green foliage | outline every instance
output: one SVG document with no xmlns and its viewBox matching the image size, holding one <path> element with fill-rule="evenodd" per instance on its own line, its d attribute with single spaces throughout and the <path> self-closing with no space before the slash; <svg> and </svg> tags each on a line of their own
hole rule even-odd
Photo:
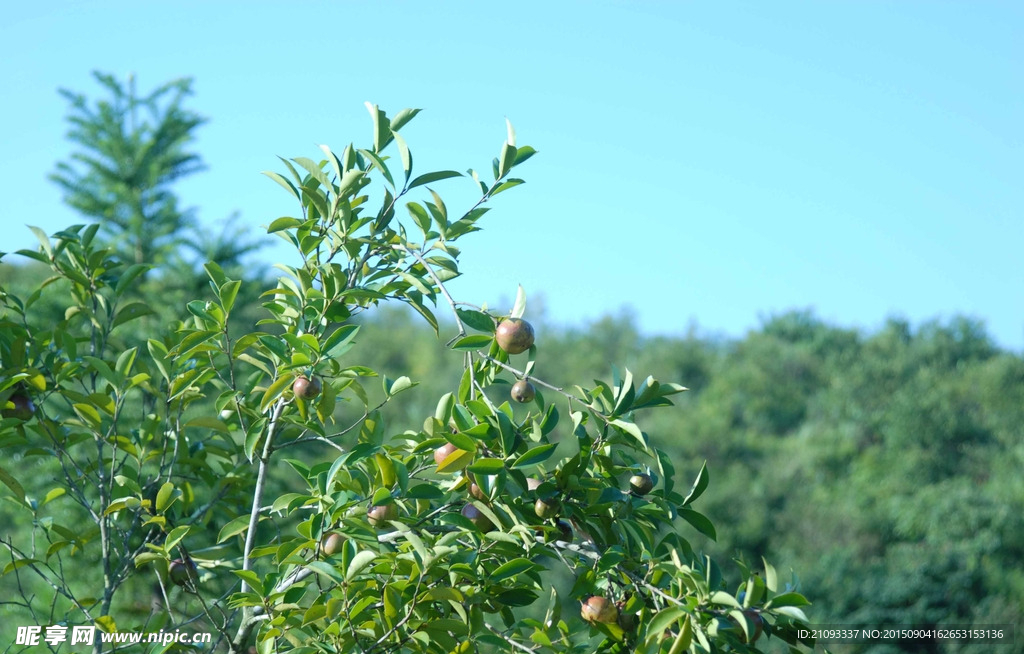
<svg viewBox="0 0 1024 654">
<path fill-rule="evenodd" d="M 0 398 L 10 412 L 21 394 L 35 399 L 36 411 L 0 421 L 0 441 L 9 460 L 27 463 L 0 473 L 21 528 L 0 539 L 10 558 L 0 578 L 16 579 L 13 606 L 43 623 L 92 624 L 102 630 L 200 629 L 217 633 L 216 648 L 234 652 L 457 652 L 481 651 L 590 652 L 757 651 L 757 633 L 795 646 L 806 600 L 766 562 L 727 581 L 716 561 L 695 552 L 689 539 L 718 533 L 700 509 L 710 481 L 706 467 L 693 465 L 693 485 L 681 484 L 674 461 L 642 425 L 686 388 L 613 368 L 612 380 L 556 385 L 540 375 L 546 349 L 543 333 L 523 354 L 509 355 L 495 342 L 494 327 L 503 317 L 526 315 L 526 296 L 521 288 L 510 314 L 454 301 L 444 284 L 459 274 L 457 240 L 475 231 L 492 197 L 524 182 L 510 175 L 535 152 L 518 144 L 510 124 L 489 180 L 469 170 L 480 199 L 463 211 L 450 211 L 433 185 L 464 176 L 451 170 L 414 174 L 412 153 L 399 131 L 419 110 L 405 110 L 392 117 L 371 104 L 372 144 L 282 161 L 284 171 L 266 173 L 296 199 L 296 213 L 273 220 L 268 230 L 294 246 L 302 261 L 260 294 L 265 317 L 250 328 L 233 321 L 248 283 L 212 261 L 205 266 L 209 291 L 184 303 L 170 329 L 139 329 L 154 308 L 133 295 L 146 266 L 124 262 L 97 238 L 98 224 L 40 236 L 39 251 L 23 251 L 71 291 L 59 319 L 41 320 L 33 311 L 38 294 L 23 298 L 3 288 Z M 398 352 L 393 372 L 366 366 L 366 346 L 381 325 L 365 318 L 386 301 L 398 302 L 421 316 L 435 334 L 449 327 L 434 315 L 440 305 L 455 322 L 445 357 L 462 361 L 446 390 L 433 395 L 407 425 L 388 416 L 401 397 L 417 392 L 407 359 L 422 340 L 382 337 Z M 614 601 L 620 620 L 585 623 L 575 607 L 594 594 Z M 508 402 L 510 382 L 527 377 L 539 391 L 530 403 Z M 57 473 L 49 491 L 24 474 L 28 463 Z M 303 398 L 291 388 L 299 376 L 321 380 L 321 394 Z M 655 487 L 644 495 L 630 491 L 629 478 L 648 473 Z M 794 419 L 756 408 L 778 430 Z M 99 184 L 87 175 L 66 183 L 74 188 Z M 141 608 L 135 599 L 148 584 L 153 598 Z M 194 160 L 182 155 L 167 162 L 174 171 Z M 570 582 L 559 591 L 553 581 L 558 572 Z"/>
</svg>

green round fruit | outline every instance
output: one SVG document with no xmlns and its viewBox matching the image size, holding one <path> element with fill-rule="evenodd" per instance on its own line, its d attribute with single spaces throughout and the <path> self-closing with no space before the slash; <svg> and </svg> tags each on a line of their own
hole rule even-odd
<svg viewBox="0 0 1024 654">
<path fill-rule="evenodd" d="M 641 496 L 648 494 L 654 488 L 654 482 L 650 475 L 646 474 L 638 474 L 631 477 L 629 482 L 631 491 L 636 495 Z"/>
<path fill-rule="evenodd" d="M 305 376 L 300 376 L 293 381 L 292 389 L 295 396 L 307 400 L 313 399 L 319 395 L 322 389 L 321 381 L 317 377 L 309 378 Z"/>
<path fill-rule="evenodd" d="M 517 354 L 528 350 L 534 343 L 535 336 L 533 327 L 530 323 L 520 318 L 510 318 L 501 322 L 496 329 L 495 338 L 500 348 L 510 354 Z"/>
<path fill-rule="evenodd" d="M 537 499 L 534 506 L 535 513 L 539 518 L 546 519 L 554 518 L 559 514 L 561 507 L 560 502 L 554 498 L 548 499 Z"/>
<path fill-rule="evenodd" d="M 618 609 L 610 599 L 600 596 L 592 596 L 581 606 L 581 615 L 586 622 L 597 623 L 611 624 L 616 622 L 619 614 Z"/>
<path fill-rule="evenodd" d="M 532 401 L 536 395 L 536 390 L 531 382 L 524 380 L 519 380 L 512 386 L 510 394 L 515 401 L 521 403 L 527 403 Z"/>
</svg>

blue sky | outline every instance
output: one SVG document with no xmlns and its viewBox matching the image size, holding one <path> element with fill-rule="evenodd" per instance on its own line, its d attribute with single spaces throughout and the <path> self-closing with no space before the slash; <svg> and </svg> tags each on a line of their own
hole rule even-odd
<svg viewBox="0 0 1024 654">
<path fill-rule="evenodd" d="M 892 314 L 915 322 L 962 312 L 983 320 L 1001 346 L 1024 350 L 1024 169 L 1022 165 L 1024 4 L 1013 2 L 418 2 L 75 2 L 11 3 L 0 26 L 0 125 L 4 125 L 0 156 L 0 251 L 34 246 L 28 223 L 53 231 L 79 220 L 45 176 L 72 148 L 64 139 L 66 106 L 57 87 L 96 94 L 90 70 L 136 76 L 141 92 L 182 75 L 196 79 L 190 108 L 209 118 L 194 145 L 210 169 L 177 185 L 182 201 L 211 224 L 236 211 L 255 228 L 295 211 L 286 193 L 259 172 L 282 168 L 275 155 L 317 157 L 317 145 L 365 144 L 370 137 L 367 99 L 393 113 L 406 106 L 426 109 L 404 131 L 420 172 L 435 168 L 488 170 L 505 137 L 504 119 L 513 121 L 520 141 L 541 152 L 518 171 L 528 184 L 496 198 L 480 232 L 464 240 L 463 277 L 451 287 L 459 300 L 508 304 L 520 282 L 531 297 L 543 295 L 547 319 L 573 325 L 628 307 L 646 333 L 682 334 L 693 322 L 704 332 L 741 335 L 771 313 L 810 306 L 826 321 L 873 330 Z M 468 179 L 437 184 L 452 210 L 471 199 Z M 286 259 L 284 245 L 263 251 L 266 258 Z"/>
</svg>

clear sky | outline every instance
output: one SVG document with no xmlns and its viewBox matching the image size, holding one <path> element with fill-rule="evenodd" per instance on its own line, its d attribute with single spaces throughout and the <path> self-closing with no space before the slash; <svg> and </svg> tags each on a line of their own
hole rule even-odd
<svg viewBox="0 0 1024 654">
<path fill-rule="evenodd" d="M 136 76 L 140 92 L 182 75 L 196 79 L 190 108 L 210 119 L 193 145 L 210 168 L 176 186 L 182 201 L 211 224 L 237 210 L 254 227 L 296 212 L 287 194 L 259 171 L 282 168 L 275 155 L 318 157 L 317 145 L 367 144 L 370 135 L 367 99 L 390 112 L 415 106 L 426 109 L 404 131 L 420 172 L 435 168 L 488 170 L 505 137 L 505 117 L 539 154 L 518 171 L 528 184 L 497 197 L 479 232 L 464 240 L 464 278 L 452 286 L 458 300 L 509 302 L 521 282 L 530 296 L 544 295 L 547 319 L 573 325 L 628 306 L 645 333 L 682 333 L 694 321 L 702 331 L 739 336 L 769 314 L 809 306 L 828 322 L 874 330 L 891 314 L 920 321 L 961 312 L 982 319 L 1001 346 L 1024 350 L 1024 78 L 1024 2 L 601 2 L 247 2 L 54 1 L 7 3 L 0 26 L 0 251 L 35 246 L 26 223 L 52 231 L 80 220 L 45 176 L 72 148 L 64 139 L 66 106 L 57 88 L 97 94 L 90 70 Z M 471 187 L 466 179 L 437 184 L 453 211 Z M 278 260 L 286 255 L 277 245 L 262 255 Z"/>
</svg>

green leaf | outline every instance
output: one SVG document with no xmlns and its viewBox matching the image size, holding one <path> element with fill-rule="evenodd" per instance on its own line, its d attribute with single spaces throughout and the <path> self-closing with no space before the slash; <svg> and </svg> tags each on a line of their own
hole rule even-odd
<svg viewBox="0 0 1024 654">
<path fill-rule="evenodd" d="M 156 508 L 157 512 L 162 513 L 178 498 L 174 496 L 175 487 L 173 483 L 165 482 L 161 487 L 156 496 Z"/>
<path fill-rule="evenodd" d="M 396 132 L 394 127 L 392 127 L 392 135 L 398 148 L 403 167 L 404 177 L 404 182 L 407 182 L 411 174 L 413 163 L 412 155 L 404 139 Z M 393 119 L 391 124 L 394 125 Z"/>
<path fill-rule="evenodd" d="M 340 356 L 350 349 L 353 340 L 360 329 L 360 325 L 344 325 L 333 331 L 324 341 L 322 348 L 326 357 L 331 358 L 336 358 Z"/>
<path fill-rule="evenodd" d="M 642 450 L 647 451 L 648 447 L 647 440 L 641 430 L 635 423 L 616 418 L 609 423 L 614 426 L 624 433 L 632 437 L 638 444 Z"/>
<path fill-rule="evenodd" d="M 433 298 L 435 294 L 434 289 L 416 275 L 399 270 L 394 272 L 414 288 L 425 296 Z"/>
<path fill-rule="evenodd" d="M 422 110 L 418 108 L 405 108 L 396 113 L 396 115 L 390 119 L 390 128 L 392 132 L 396 132 L 409 122 Z M 393 135 L 397 137 L 394 133 Z"/>
<path fill-rule="evenodd" d="M 728 593 L 723 591 L 714 591 L 710 597 L 710 601 L 715 604 L 732 607 L 738 609 L 742 609 L 742 606 L 735 597 Z"/>
<path fill-rule="evenodd" d="M 549 458 L 554 452 L 557 446 L 555 443 L 551 443 L 538 446 L 531 449 L 518 458 L 511 467 L 516 469 L 527 467 L 538 464 Z"/>
<path fill-rule="evenodd" d="M 517 558 L 511 560 L 500 566 L 490 575 L 490 580 L 495 583 L 499 583 L 534 568 L 535 564 L 529 560 L 524 558 Z"/>
<path fill-rule="evenodd" d="M 326 190 L 331 188 L 331 184 L 323 170 L 317 163 L 306 157 L 296 157 L 291 160 L 298 164 L 308 172 L 312 178 L 318 182 Z M 308 186 L 304 184 L 304 187 Z"/>
<path fill-rule="evenodd" d="M 649 643 L 661 636 L 662 633 L 682 617 L 686 615 L 685 611 L 681 608 L 677 606 L 671 606 L 660 611 L 649 620 L 646 629 L 645 641 Z"/>
<path fill-rule="evenodd" d="M 334 566 L 322 561 L 311 561 L 305 565 L 305 567 L 335 583 L 342 584 L 347 580 Z"/>
<path fill-rule="evenodd" d="M 271 404 L 283 395 L 285 389 L 291 385 L 293 378 L 289 375 L 281 375 L 278 379 L 274 381 L 264 394 L 261 401 L 260 410 L 262 412 L 266 411 Z"/>
<path fill-rule="evenodd" d="M 425 233 L 429 231 L 431 226 L 431 218 L 426 209 L 418 203 L 414 202 L 409 202 L 406 206 L 416 225 Z"/>
<path fill-rule="evenodd" d="M 519 285 L 517 289 L 517 293 L 514 305 L 510 315 L 511 318 L 521 318 L 525 314 L 526 306 L 526 295 L 522 285 Z"/>
<path fill-rule="evenodd" d="M 766 604 L 766 608 L 776 608 L 786 606 L 805 606 L 811 604 L 802 594 L 794 592 L 788 592 L 776 596 L 770 599 Z"/>
<path fill-rule="evenodd" d="M 374 166 L 379 169 L 391 188 L 394 189 L 395 185 L 392 175 L 389 169 L 382 158 L 374 152 L 363 149 L 359 149 L 358 152 L 365 157 L 371 160 Z"/>
<path fill-rule="evenodd" d="M 762 557 L 765 571 L 765 585 L 769 591 L 774 592 L 777 590 L 777 574 L 775 569 L 767 560 Z"/>
<path fill-rule="evenodd" d="M 118 278 L 115 289 L 116 295 L 122 295 L 129 285 L 136 279 L 152 267 L 147 264 L 132 264 Z"/>
<path fill-rule="evenodd" d="M 132 320 L 155 313 L 148 305 L 142 302 L 132 302 L 121 307 L 118 311 L 111 325 L 111 330 L 119 326 Z"/>
<path fill-rule="evenodd" d="M 684 500 L 681 506 L 686 506 L 696 500 L 703 494 L 707 487 L 709 482 L 709 479 L 705 461 L 702 465 L 701 469 L 690 491 Z"/>
<path fill-rule="evenodd" d="M 451 349 L 468 351 L 477 350 L 489 346 L 493 340 L 493 336 L 478 334 L 468 335 L 460 339 L 451 345 Z"/>
<path fill-rule="evenodd" d="M 48 235 L 41 229 L 35 226 L 29 226 L 29 228 L 37 238 L 42 248 L 46 253 L 50 259 L 53 259 L 53 253 Z"/>
<path fill-rule="evenodd" d="M 684 622 L 668 654 L 681 654 L 690 648 L 692 640 L 692 625 L 691 621 L 688 617 Z"/>
<path fill-rule="evenodd" d="M 799 608 L 795 606 L 784 606 L 771 609 L 776 612 L 806 623 L 808 619 L 805 613 Z"/>
<path fill-rule="evenodd" d="M 364 569 L 376 558 L 377 554 L 372 551 L 364 550 L 357 553 L 352 559 L 345 573 L 345 580 L 350 581 Z"/>
<path fill-rule="evenodd" d="M 496 328 L 494 321 L 488 314 L 479 311 L 463 309 L 457 309 L 456 312 L 465 325 L 475 330 L 491 334 L 493 334 Z"/>
<path fill-rule="evenodd" d="M 3 468 L 0 468 L 0 481 L 7 485 L 21 503 L 24 504 L 25 500 L 25 492 L 21 484 Z"/>
<path fill-rule="evenodd" d="M 383 382 L 385 394 L 390 397 L 410 388 L 416 385 L 408 376 L 402 376 L 393 381 L 384 376 Z"/>
<path fill-rule="evenodd" d="M 222 306 L 225 313 L 229 313 L 232 309 L 242 282 L 238 280 L 226 281 L 220 288 L 219 293 Z"/>
<path fill-rule="evenodd" d="M 243 515 L 237 517 L 226 524 L 220 531 L 216 542 L 220 543 L 232 537 L 247 531 L 250 519 L 248 515 Z"/>
<path fill-rule="evenodd" d="M 518 165 L 524 162 L 536 154 L 536 150 L 530 146 L 522 146 L 517 148 L 516 156 L 514 165 Z"/>
<path fill-rule="evenodd" d="M 301 194 L 291 181 L 277 173 L 272 171 L 263 171 L 261 172 L 279 184 L 291 193 L 296 199 L 301 201 Z"/>
<path fill-rule="evenodd" d="M 241 579 L 258 593 L 262 596 L 265 592 L 264 587 L 260 578 L 256 573 L 251 570 L 231 570 L 231 572 Z"/>
<path fill-rule="evenodd" d="M 410 183 L 408 188 L 410 189 L 437 181 L 440 181 L 446 179 L 464 176 L 457 171 L 445 170 L 426 173 L 417 177 Z"/>
<path fill-rule="evenodd" d="M 190 530 L 189 526 L 186 525 L 173 528 L 168 534 L 165 540 L 164 545 L 165 550 L 169 551 L 181 541 Z"/>
<path fill-rule="evenodd" d="M 378 152 L 384 149 L 390 140 L 391 131 L 390 126 L 390 122 L 387 118 L 385 112 L 376 105 L 366 101 L 365 105 L 370 113 L 373 124 L 374 132 L 374 149 Z"/>
<path fill-rule="evenodd" d="M 715 528 L 711 522 L 706 516 L 691 509 L 686 508 L 682 508 L 679 512 L 680 517 L 687 521 L 701 533 L 707 536 L 713 540 L 717 540 Z"/>
<path fill-rule="evenodd" d="M 267 229 L 268 233 L 274 233 L 288 229 L 298 227 L 303 224 L 299 219 L 291 217 L 282 217 L 273 221 Z"/>
<path fill-rule="evenodd" d="M 457 471 L 466 468 L 475 456 L 475 452 L 471 450 L 465 450 L 460 448 L 455 450 L 444 459 L 437 467 L 437 472 L 444 474 Z"/>
<path fill-rule="evenodd" d="M 504 470 L 504 461 L 494 458 L 483 458 L 474 462 L 466 468 L 471 472 L 486 475 L 494 475 Z"/>
</svg>

